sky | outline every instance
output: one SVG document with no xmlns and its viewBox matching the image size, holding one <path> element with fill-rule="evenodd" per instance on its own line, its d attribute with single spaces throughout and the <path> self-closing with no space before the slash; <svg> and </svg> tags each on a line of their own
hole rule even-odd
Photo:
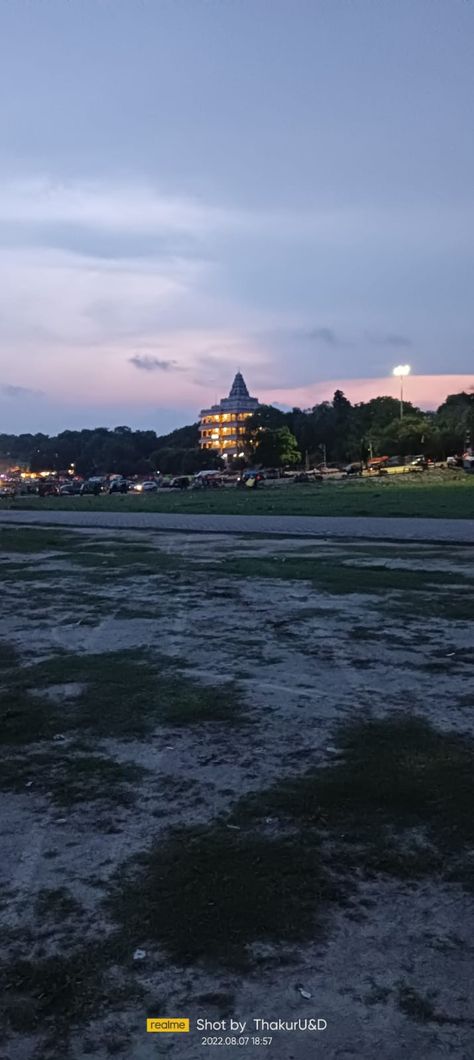
<svg viewBox="0 0 474 1060">
<path fill-rule="evenodd" d="M 196 419 L 200 410 L 227 394 L 237 368 L 243 372 L 251 394 L 282 407 L 309 407 L 342 389 L 353 402 L 399 391 L 391 369 L 400 362 L 412 365 L 405 396 L 426 408 L 437 407 L 447 394 L 474 387 L 474 62 L 474 2 L 470 0 L 177 0 L 0 0 L 0 432 L 43 431 L 122 425 L 165 432 Z"/>
</svg>

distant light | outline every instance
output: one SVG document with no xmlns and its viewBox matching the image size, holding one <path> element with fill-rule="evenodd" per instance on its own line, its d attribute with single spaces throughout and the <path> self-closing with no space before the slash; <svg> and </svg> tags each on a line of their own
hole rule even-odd
<svg viewBox="0 0 474 1060">
<path fill-rule="evenodd" d="M 393 375 L 397 377 L 404 377 L 410 375 L 411 367 L 408 365 L 397 365 L 393 370 Z"/>
</svg>

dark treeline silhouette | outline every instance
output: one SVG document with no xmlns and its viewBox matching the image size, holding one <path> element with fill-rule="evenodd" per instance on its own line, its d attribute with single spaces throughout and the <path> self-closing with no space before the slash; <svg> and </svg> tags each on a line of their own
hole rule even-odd
<svg viewBox="0 0 474 1060">
<path fill-rule="evenodd" d="M 404 402 L 402 419 L 399 400 L 389 397 L 379 397 L 353 406 L 339 389 L 331 402 L 323 402 L 306 411 L 297 408 L 284 412 L 272 406 L 262 405 L 249 420 L 245 448 L 247 461 L 272 466 L 295 463 L 308 459 L 312 465 L 327 461 L 347 462 L 365 460 L 371 455 L 405 455 L 422 453 L 436 459 L 445 459 L 448 455 L 462 452 L 469 432 L 474 441 L 474 393 L 461 393 L 449 396 L 436 412 L 424 412 L 409 402 Z M 222 466 L 220 457 L 198 447 L 198 426 L 194 423 L 159 437 L 153 430 L 133 430 L 126 425 L 110 429 L 101 427 L 76 431 L 66 430 L 53 437 L 43 434 L 0 435 L 0 457 L 14 464 L 27 464 L 32 471 L 46 470 L 65 471 L 73 465 L 78 475 L 115 473 L 146 475 L 158 470 L 162 473 L 189 474 L 203 469 Z"/>
</svg>

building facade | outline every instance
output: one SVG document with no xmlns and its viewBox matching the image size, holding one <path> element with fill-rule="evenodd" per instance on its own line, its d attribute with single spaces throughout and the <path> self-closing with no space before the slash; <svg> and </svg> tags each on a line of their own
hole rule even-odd
<svg viewBox="0 0 474 1060">
<path fill-rule="evenodd" d="M 222 398 L 219 403 L 201 411 L 199 428 L 200 432 L 200 448 L 216 451 L 223 456 L 231 457 L 239 455 L 243 450 L 243 444 L 246 431 L 246 420 L 255 412 L 259 405 L 258 399 L 250 396 L 242 375 L 239 370 L 235 377 L 228 397 Z"/>
</svg>

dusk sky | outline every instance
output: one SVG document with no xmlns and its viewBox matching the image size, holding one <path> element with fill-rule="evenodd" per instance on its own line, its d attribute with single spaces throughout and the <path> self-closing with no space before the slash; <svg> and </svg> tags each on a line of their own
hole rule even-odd
<svg viewBox="0 0 474 1060">
<path fill-rule="evenodd" d="M 405 395 L 425 407 L 436 407 L 448 393 L 474 387 L 474 2 L 461 0 L 0 0 L 0 431 L 46 431 L 121 424 L 164 431 L 196 420 L 200 408 L 225 395 L 239 367 L 253 395 L 283 406 L 311 406 L 341 387 L 353 401 L 399 391 L 391 369 L 399 362 L 413 365 Z"/>
</svg>

